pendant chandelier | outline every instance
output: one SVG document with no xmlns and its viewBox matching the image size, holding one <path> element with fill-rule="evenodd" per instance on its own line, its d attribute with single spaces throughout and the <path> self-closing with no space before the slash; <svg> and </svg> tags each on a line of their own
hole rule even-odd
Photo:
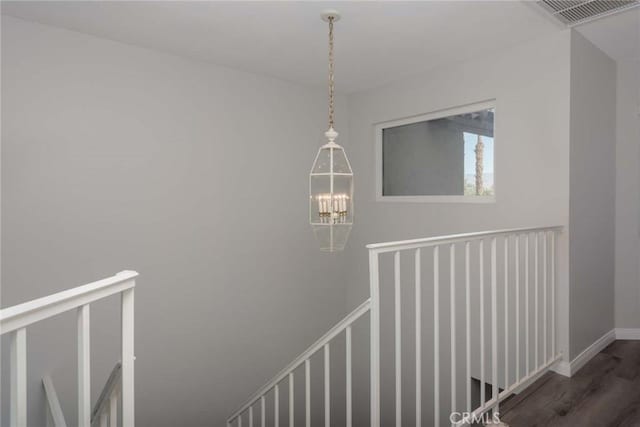
<svg viewBox="0 0 640 427">
<path fill-rule="evenodd" d="M 310 222 L 321 250 L 330 252 L 343 250 L 353 223 L 353 173 L 343 148 L 335 142 L 338 135 L 334 128 L 334 78 L 333 29 L 334 23 L 341 17 L 336 10 L 328 10 L 321 15 L 323 20 L 329 24 L 329 81 L 329 112 L 328 129 L 325 133 L 328 142 L 321 147 L 317 154 L 310 174 L 309 185 L 310 190 L 309 207 Z"/>
</svg>

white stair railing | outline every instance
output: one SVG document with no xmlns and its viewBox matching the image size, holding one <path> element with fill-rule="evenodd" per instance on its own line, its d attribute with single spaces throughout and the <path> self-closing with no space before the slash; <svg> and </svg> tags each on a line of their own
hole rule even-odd
<svg viewBox="0 0 640 427">
<path fill-rule="evenodd" d="M 269 393 L 273 394 L 274 400 L 273 419 L 276 426 L 280 425 L 279 405 L 279 385 L 286 380 L 289 387 L 288 418 L 288 425 L 292 427 L 294 423 L 294 371 L 304 364 L 305 380 L 305 427 L 311 427 L 311 357 L 323 349 L 324 389 L 324 415 L 325 427 L 331 427 L 330 394 L 330 366 L 331 362 L 330 353 L 330 342 L 344 332 L 346 349 L 345 357 L 346 367 L 346 386 L 347 416 L 346 426 L 351 427 L 352 377 L 352 325 L 370 310 L 370 300 L 367 300 L 332 328 L 272 379 L 263 386 L 227 419 L 228 426 L 235 422 L 239 426 L 243 426 L 243 419 L 247 421 L 249 427 L 254 427 L 254 421 L 260 420 L 260 426 L 264 427 L 266 423 L 266 398 Z"/>
<path fill-rule="evenodd" d="M 71 310 L 77 310 L 78 349 L 78 424 L 83 427 L 90 427 L 91 423 L 89 330 L 90 326 L 90 303 L 117 294 L 121 294 L 121 334 L 122 378 L 122 427 L 134 427 L 134 297 L 135 279 L 139 274 L 133 271 L 124 271 L 111 277 L 11 307 L 0 310 L 0 335 L 10 334 L 10 370 L 11 374 L 10 401 L 10 427 L 27 427 L 27 380 L 26 335 L 27 327 L 35 323 Z M 47 391 L 47 381 L 45 376 L 44 384 Z M 49 380 L 49 390 L 54 390 Z"/>
<path fill-rule="evenodd" d="M 324 403 L 324 424 L 331 427 L 329 342 L 344 330 L 346 337 L 346 426 L 351 427 L 353 422 L 353 400 L 351 323 L 370 311 L 370 426 L 393 425 L 400 427 L 411 425 L 454 426 L 469 425 L 491 411 L 498 412 L 500 402 L 530 384 L 562 357 L 556 346 L 556 242 L 562 226 L 552 226 L 479 232 L 369 245 L 370 298 L 258 391 L 227 420 L 229 426 L 266 426 L 265 398 L 269 392 L 274 396 L 273 425 L 280 426 L 279 384 L 289 377 L 289 427 L 294 427 L 294 409 L 293 370 L 305 363 L 305 427 L 311 426 L 310 368 L 310 356 L 324 348 Z M 393 330 L 393 336 L 386 337 L 393 343 L 393 366 L 381 365 L 381 283 L 388 283 L 393 290 L 393 304 L 384 304 L 385 313 L 392 313 L 393 328 L 382 328 L 386 331 Z M 414 346 L 403 343 L 403 293 L 412 293 Z M 381 413 L 381 370 L 393 369 L 394 384 L 385 387 L 385 407 L 394 407 L 393 416 Z M 403 413 L 403 381 L 412 381 L 415 413 Z M 403 378 L 403 350 L 415 350 L 415 366 Z M 382 274 L 380 259 L 391 255 L 392 274 Z M 423 342 L 426 321 L 432 322 L 433 342 Z M 433 366 L 422 366 L 426 346 L 433 355 Z M 472 387 L 476 378 L 480 385 L 477 398 L 473 398 Z M 423 307 L 424 297 L 432 297 L 432 307 Z M 410 273 L 402 272 L 407 263 L 411 265 Z M 491 387 L 491 396 L 485 396 L 486 385 Z M 259 404 L 259 412 L 254 414 L 254 407 Z M 450 304 L 441 304 L 443 296 Z M 429 398 L 433 403 L 425 406 Z"/>
<path fill-rule="evenodd" d="M 423 317 L 422 294 L 425 289 L 422 272 L 424 251 L 430 251 L 432 277 L 426 290 L 433 294 L 433 389 L 429 389 L 433 398 L 432 426 L 453 425 L 468 425 L 490 411 L 498 412 L 500 402 L 530 384 L 562 357 L 556 350 L 555 300 L 556 296 L 556 237 L 562 226 L 499 230 L 368 245 L 370 257 L 371 311 L 371 427 L 379 427 L 381 423 L 380 380 L 380 285 L 379 259 L 384 254 L 393 254 L 394 317 L 395 425 L 399 427 L 410 423 L 403 423 L 402 398 L 403 383 L 402 366 L 402 301 L 401 256 L 408 253 L 413 259 L 415 315 L 415 426 L 422 426 L 424 404 L 422 396 L 426 386 L 422 380 L 422 333 Z M 460 329 L 457 324 L 462 313 L 456 313 L 458 306 L 459 283 L 464 283 L 464 368 L 460 369 L 457 351 Z M 480 365 L 478 373 L 471 369 L 473 346 L 472 338 L 478 341 Z M 479 294 L 479 315 L 472 319 L 475 310 L 471 303 L 472 284 Z M 479 404 L 472 402 L 472 379 L 480 379 Z M 442 388 L 450 392 L 447 416 L 443 416 Z M 451 378 L 442 378 L 444 366 L 443 353 L 450 356 L 447 368 Z M 501 307 L 498 300 L 499 270 L 501 271 L 503 297 Z M 441 306 L 441 296 L 448 291 L 450 306 Z M 488 289 L 486 277 L 486 244 L 489 244 Z M 479 323 L 479 337 L 473 335 L 471 324 Z M 502 264 L 498 264 L 498 243 L 503 247 Z M 449 331 L 443 331 L 440 322 L 448 317 Z M 448 349 L 442 347 L 442 338 L 450 336 Z M 490 400 L 485 395 L 485 385 L 491 385 Z M 445 272 L 441 267 L 442 261 L 449 261 Z M 463 256 L 458 258 L 455 252 L 463 248 Z M 485 320 L 487 312 L 491 319 L 488 327 Z M 490 335 L 490 352 L 485 344 Z M 460 385 L 464 388 L 464 394 L 457 392 Z M 489 302 L 485 296 L 486 290 L 490 290 Z M 472 260 L 472 244 L 476 255 Z M 491 377 L 487 378 L 486 371 L 491 371 Z"/>
</svg>

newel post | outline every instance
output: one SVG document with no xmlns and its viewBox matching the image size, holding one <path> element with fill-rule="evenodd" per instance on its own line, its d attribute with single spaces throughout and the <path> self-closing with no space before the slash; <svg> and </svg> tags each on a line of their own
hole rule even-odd
<svg viewBox="0 0 640 427">
<path fill-rule="evenodd" d="M 134 287 L 121 292 L 121 330 L 122 390 L 122 417 L 123 427 L 134 427 L 135 423 L 134 398 L 134 364 L 135 360 L 134 349 Z"/>
</svg>

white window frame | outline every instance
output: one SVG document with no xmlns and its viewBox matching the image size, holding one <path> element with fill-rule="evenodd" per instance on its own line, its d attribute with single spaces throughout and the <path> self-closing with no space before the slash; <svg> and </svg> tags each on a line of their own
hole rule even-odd
<svg viewBox="0 0 640 427">
<path fill-rule="evenodd" d="M 436 111 L 421 115 L 377 123 L 374 125 L 375 129 L 375 191 L 376 201 L 381 202 L 407 202 L 430 203 L 496 203 L 496 186 L 497 182 L 496 173 L 496 144 L 495 144 L 497 132 L 496 117 L 494 113 L 494 195 L 488 196 L 462 195 L 426 195 L 404 196 L 393 196 L 383 195 L 382 191 L 383 185 L 383 175 L 382 170 L 383 160 L 382 156 L 383 130 L 388 128 L 432 120 L 443 118 L 448 116 L 468 113 L 486 109 L 492 109 L 496 110 L 496 100 L 492 99 L 475 103 Z"/>
</svg>

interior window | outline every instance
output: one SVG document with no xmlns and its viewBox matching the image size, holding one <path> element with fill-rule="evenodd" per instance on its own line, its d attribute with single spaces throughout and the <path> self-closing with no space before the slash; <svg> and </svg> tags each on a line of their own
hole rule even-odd
<svg viewBox="0 0 640 427">
<path fill-rule="evenodd" d="M 485 108 L 472 111 L 420 120 L 396 125 L 391 124 L 381 127 L 382 181 L 381 196 L 494 196 L 494 108 Z"/>
</svg>

